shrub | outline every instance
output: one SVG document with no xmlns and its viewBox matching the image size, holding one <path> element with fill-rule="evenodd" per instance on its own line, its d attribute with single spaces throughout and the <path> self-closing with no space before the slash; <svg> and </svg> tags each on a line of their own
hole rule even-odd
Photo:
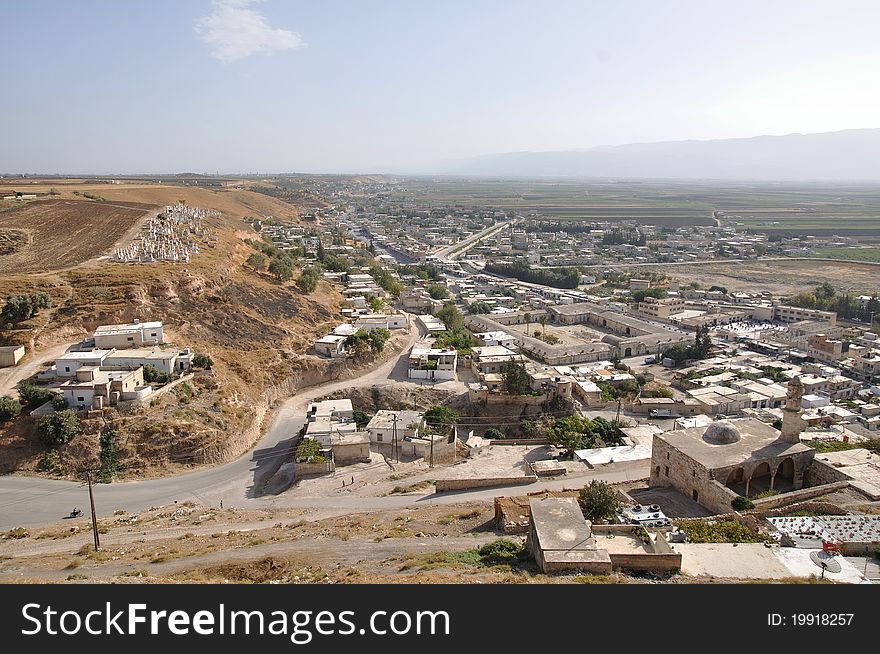
<svg viewBox="0 0 880 654">
<path fill-rule="evenodd" d="M 516 542 L 505 539 L 499 539 L 488 543 L 479 548 L 478 553 L 480 558 L 480 562 L 484 565 L 495 565 L 508 563 L 514 563 L 526 557 L 523 546 Z"/>
<path fill-rule="evenodd" d="M 499 430 L 495 428 L 492 428 L 487 430 L 484 434 L 484 438 L 492 439 L 495 440 L 504 438 L 504 434 Z"/>
<path fill-rule="evenodd" d="M 2 396 L 0 399 L 0 421 L 6 422 L 18 416 L 21 411 L 21 406 L 20 402 L 8 396 Z"/>
<path fill-rule="evenodd" d="M 312 438 L 304 438 L 297 447 L 295 454 L 295 460 L 302 463 L 317 462 L 321 462 L 314 459 L 321 456 L 319 453 L 321 448 L 320 443 Z"/>
<path fill-rule="evenodd" d="M 155 366 L 147 365 L 143 369 L 143 374 L 145 383 L 152 383 L 167 384 L 174 380 L 174 376 L 168 373 L 159 371 Z"/>
<path fill-rule="evenodd" d="M 754 503 L 749 499 L 742 496 L 738 496 L 731 501 L 731 505 L 734 510 L 739 511 L 748 510 L 754 508 Z"/>
<path fill-rule="evenodd" d="M 68 442 L 82 432 L 82 426 L 74 411 L 66 410 L 41 417 L 38 423 L 37 430 L 39 439 L 46 447 L 53 449 Z"/>
<path fill-rule="evenodd" d="M 203 353 L 196 353 L 192 359 L 192 366 L 195 368 L 205 369 L 209 370 L 213 367 L 213 362 L 212 358 L 208 355 Z"/>
<path fill-rule="evenodd" d="M 25 403 L 29 407 L 35 408 L 53 399 L 54 393 L 48 389 L 37 385 L 32 382 L 23 382 L 19 387 L 19 396 Z"/>
<path fill-rule="evenodd" d="M 66 398 L 62 395 L 56 395 L 52 401 L 52 406 L 55 411 L 63 411 L 69 408 L 69 404 Z"/>
</svg>

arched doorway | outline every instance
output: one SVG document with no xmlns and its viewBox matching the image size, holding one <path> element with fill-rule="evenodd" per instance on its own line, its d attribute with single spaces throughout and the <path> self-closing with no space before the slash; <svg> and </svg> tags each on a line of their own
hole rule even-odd
<svg viewBox="0 0 880 654">
<path fill-rule="evenodd" d="M 627 347 L 624 352 L 624 356 L 627 357 L 631 357 L 632 355 L 632 349 L 631 347 Z"/>
<path fill-rule="evenodd" d="M 771 490 L 772 486 L 772 475 L 770 467 L 767 462 L 761 462 L 754 470 L 748 480 L 746 487 L 749 498 L 766 491 Z"/>
<path fill-rule="evenodd" d="M 794 483 L 795 467 L 793 458 L 789 457 L 780 462 L 775 472 L 774 483 L 774 489 L 782 492 L 786 492 L 794 489 Z"/>
<path fill-rule="evenodd" d="M 739 495 L 745 495 L 745 471 L 743 467 L 738 467 L 732 470 L 731 470 L 726 481 L 725 486 L 731 489 Z"/>
</svg>

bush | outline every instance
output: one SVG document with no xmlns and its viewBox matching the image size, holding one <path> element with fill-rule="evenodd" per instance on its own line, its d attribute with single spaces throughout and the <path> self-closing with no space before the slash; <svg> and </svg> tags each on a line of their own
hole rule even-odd
<svg viewBox="0 0 880 654">
<path fill-rule="evenodd" d="M 210 370 L 213 366 L 213 362 L 212 358 L 208 355 L 203 353 L 196 353 L 192 359 L 192 366 L 195 368 Z"/>
<path fill-rule="evenodd" d="M 316 290 L 320 276 L 320 274 L 315 267 L 309 267 L 302 271 L 296 283 L 298 289 L 305 293 L 310 293 Z"/>
<path fill-rule="evenodd" d="M 39 439 L 46 447 L 53 449 L 65 444 L 82 432 L 82 426 L 74 411 L 66 410 L 41 417 L 37 425 L 37 431 Z"/>
<path fill-rule="evenodd" d="M 620 502 L 616 491 L 608 483 L 598 480 L 593 480 L 582 488 L 579 495 L 579 502 L 586 518 L 594 522 L 614 519 L 620 507 Z"/>
<path fill-rule="evenodd" d="M 754 534 L 745 526 L 733 520 L 713 521 L 697 519 L 677 520 L 676 525 L 685 533 L 688 540 L 694 543 L 745 543 L 768 542 L 773 541 L 770 537 L 759 534 Z"/>
<path fill-rule="evenodd" d="M 69 404 L 66 398 L 62 395 L 56 395 L 52 401 L 52 406 L 55 411 L 63 411 L 69 408 Z"/>
<path fill-rule="evenodd" d="M 484 565 L 494 565 L 514 563 L 525 558 L 526 554 L 522 545 L 516 542 L 505 539 L 499 539 L 488 543 L 479 548 L 478 553 L 480 558 L 480 562 Z"/>
<path fill-rule="evenodd" d="M 487 430 L 484 434 L 484 438 L 495 440 L 502 439 L 504 438 L 504 433 L 499 430 L 495 428 L 492 428 Z"/>
<path fill-rule="evenodd" d="M 168 373 L 159 371 L 158 369 L 151 365 L 146 365 L 143 369 L 143 374 L 145 383 L 152 383 L 167 384 L 174 380 L 174 376 Z"/>
<path fill-rule="evenodd" d="M 21 406 L 20 402 L 8 396 L 2 396 L 0 399 L 0 421 L 6 422 L 18 416 L 21 411 Z"/>
<path fill-rule="evenodd" d="M 742 496 L 738 496 L 732 500 L 731 503 L 732 508 L 737 511 L 741 511 L 748 510 L 754 508 L 754 503 L 749 499 Z"/>
<path fill-rule="evenodd" d="M 251 253 L 247 258 L 246 262 L 248 266 L 257 271 L 261 271 L 265 269 L 265 256 L 259 253 Z"/>
<path fill-rule="evenodd" d="M 19 387 L 19 396 L 25 403 L 29 407 L 35 408 L 53 399 L 55 394 L 47 388 L 39 386 L 31 382 L 23 382 Z"/>
<path fill-rule="evenodd" d="M 363 430 L 369 422 L 371 418 L 366 412 L 359 410 L 353 410 L 353 419 L 356 424 L 358 430 Z"/>
</svg>

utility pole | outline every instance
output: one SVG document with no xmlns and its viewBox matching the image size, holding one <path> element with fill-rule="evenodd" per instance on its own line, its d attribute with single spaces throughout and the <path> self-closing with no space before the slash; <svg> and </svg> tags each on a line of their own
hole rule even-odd
<svg viewBox="0 0 880 654">
<path fill-rule="evenodd" d="M 92 469 L 86 469 L 85 472 L 87 479 L 91 511 L 92 523 L 95 551 L 99 551 L 100 547 L 99 537 L 96 519 L 96 513 L 95 506 L 92 483 Z"/>
<path fill-rule="evenodd" d="M 396 412 L 393 417 L 393 426 L 392 449 L 392 459 L 396 458 L 395 457 L 395 450 L 397 454 L 396 460 L 398 464 L 400 462 L 399 455 L 399 446 L 397 438 L 397 428 L 398 416 Z"/>
</svg>

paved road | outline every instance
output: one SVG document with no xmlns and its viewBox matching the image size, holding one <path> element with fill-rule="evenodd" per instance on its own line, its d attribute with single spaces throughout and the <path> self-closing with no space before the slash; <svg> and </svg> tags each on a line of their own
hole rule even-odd
<svg viewBox="0 0 880 654">
<path fill-rule="evenodd" d="M 336 381 L 304 389 L 281 406 L 275 416 L 271 427 L 253 449 L 233 462 L 176 476 L 152 480 L 115 483 L 95 486 L 96 504 L 100 515 L 110 515 L 116 509 L 135 511 L 179 501 L 192 500 L 211 505 L 219 505 L 221 498 L 226 505 L 253 508 L 275 505 L 282 496 L 259 496 L 262 484 L 275 471 L 282 460 L 289 460 L 292 439 L 302 426 L 307 405 L 316 398 L 341 390 L 406 382 L 406 357 L 393 356 L 389 360 L 355 379 Z M 42 524 L 62 519 L 75 505 L 85 510 L 88 505 L 88 496 L 81 483 L 11 475 L 0 477 L 0 530 L 20 525 Z M 410 330 L 401 351 L 406 354 L 420 335 L 415 321 L 410 321 Z"/>
</svg>

